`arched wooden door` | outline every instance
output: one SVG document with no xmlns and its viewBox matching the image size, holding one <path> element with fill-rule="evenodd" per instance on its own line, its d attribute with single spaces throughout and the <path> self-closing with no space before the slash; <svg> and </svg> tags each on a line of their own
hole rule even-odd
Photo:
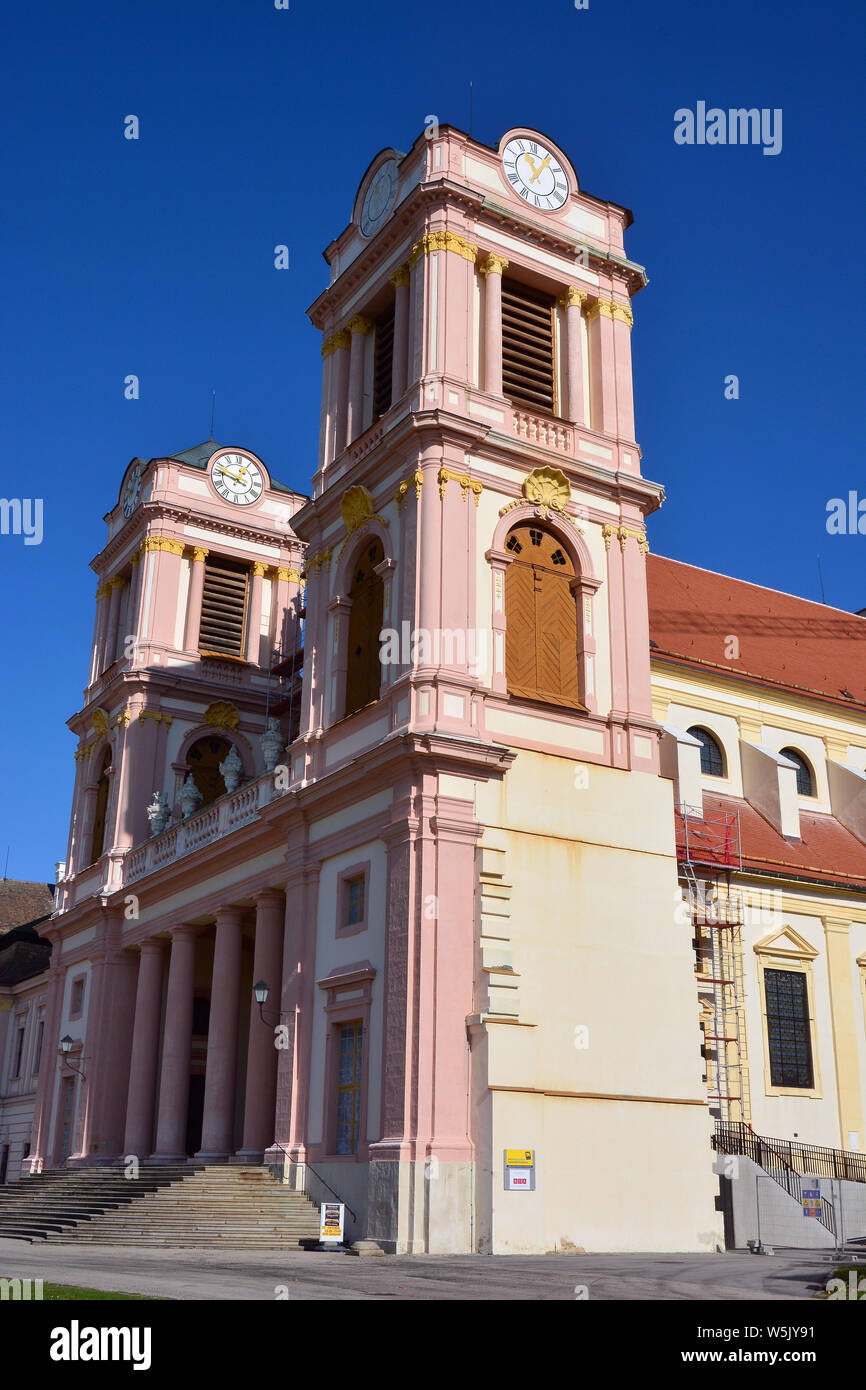
<svg viewBox="0 0 866 1390">
<path fill-rule="evenodd" d="M 575 573 L 571 558 L 556 537 L 541 526 L 532 524 L 515 527 L 505 545 L 513 558 L 506 571 L 505 597 L 506 615 L 506 680 L 509 694 L 584 710 L 579 698 L 577 606 L 571 586 Z"/>
<path fill-rule="evenodd" d="M 383 620 L 384 587 L 381 576 L 376 573 L 376 568 L 384 559 L 383 543 L 377 538 L 366 545 L 357 558 L 348 597 L 351 603 L 348 626 L 345 715 L 350 715 L 379 698 L 381 682 L 380 638 Z"/>
</svg>

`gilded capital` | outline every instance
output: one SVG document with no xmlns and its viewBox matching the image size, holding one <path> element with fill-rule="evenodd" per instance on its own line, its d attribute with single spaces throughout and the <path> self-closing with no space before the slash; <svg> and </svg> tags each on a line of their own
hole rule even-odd
<svg viewBox="0 0 866 1390">
<path fill-rule="evenodd" d="M 492 252 L 488 252 L 478 266 L 479 272 L 484 275 L 496 274 L 501 276 L 506 268 L 508 268 L 509 262 L 504 256 Z"/>
<path fill-rule="evenodd" d="M 142 543 L 142 549 L 146 552 L 154 551 L 170 553 L 179 556 L 183 556 L 184 546 L 182 542 L 167 537 L 149 536 Z"/>
<path fill-rule="evenodd" d="M 408 263 L 409 270 L 424 256 L 440 251 L 444 251 L 454 253 L 471 262 L 475 262 L 478 252 L 478 247 L 451 231 L 438 231 L 425 234 L 413 247 Z"/>
<path fill-rule="evenodd" d="M 344 349 L 348 350 L 350 346 L 351 336 L 347 330 L 343 329 L 331 335 L 323 341 L 321 352 L 324 359 L 339 349 Z"/>
<path fill-rule="evenodd" d="M 397 288 L 409 286 L 410 280 L 410 270 L 408 264 L 400 267 L 390 276 L 390 283 Z"/>
<path fill-rule="evenodd" d="M 564 290 L 559 300 L 560 305 L 564 308 L 575 307 L 580 308 L 587 298 L 586 292 L 573 285 L 568 285 Z"/>
<path fill-rule="evenodd" d="M 253 562 L 251 565 L 251 574 L 255 577 L 263 578 L 267 574 L 268 566 L 262 562 Z"/>
<path fill-rule="evenodd" d="M 351 318 L 346 326 L 348 332 L 351 334 L 359 333 L 366 334 L 370 332 L 373 326 L 372 321 L 361 315 L 356 315 Z"/>
<path fill-rule="evenodd" d="M 205 560 L 209 553 L 208 549 L 203 547 L 195 546 L 192 553 L 192 562 L 204 563 Z"/>
<path fill-rule="evenodd" d="M 115 589 L 119 590 L 124 588 L 127 582 L 125 578 L 119 575 L 113 577 L 109 582 L 109 587 L 114 590 Z"/>
</svg>

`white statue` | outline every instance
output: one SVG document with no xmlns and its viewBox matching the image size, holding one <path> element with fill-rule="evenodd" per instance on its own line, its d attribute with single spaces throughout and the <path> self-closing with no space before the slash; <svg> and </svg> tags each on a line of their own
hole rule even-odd
<svg viewBox="0 0 866 1390">
<path fill-rule="evenodd" d="M 155 790 L 152 800 L 147 809 L 147 814 L 151 827 L 151 835 L 156 836 L 162 833 L 168 824 L 171 813 L 171 808 L 167 794 Z"/>
<path fill-rule="evenodd" d="M 285 745 L 285 741 L 280 731 L 278 718 L 269 717 L 267 721 L 267 728 L 261 736 L 260 741 L 263 753 L 265 771 L 271 773 L 277 765 Z"/>
<path fill-rule="evenodd" d="M 240 783 L 243 772 L 243 764 L 236 747 L 233 745 L 224 761 L 219 764 L 219 770 L 224 781 L 227 793 L 232 793 L 236 790 Z"/>
<path fill-rule="evenodd" d="M 203 795 L 193 779 L 193 773 L 189 772 L 179 795 L 184 819 L 190 818 L 197 810 L 203 800 Z"/>
</svg>

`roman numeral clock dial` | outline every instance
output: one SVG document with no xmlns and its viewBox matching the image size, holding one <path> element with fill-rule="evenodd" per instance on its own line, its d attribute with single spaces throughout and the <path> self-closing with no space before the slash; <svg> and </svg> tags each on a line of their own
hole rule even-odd
<svg viewBox="0 0 866 1390">
<path fill-rule="evenodd" d="M 542 144 L 534 140 L 515 137 L 507 142 L 502 152 L 502 162 L 505 176 L 515 192 L 524 200 L 529 207 L 547 211 L 557 210 L 564 205 L 568 197 L 568 183 L 567 178 L 556 156 Z"/>
<path fill-rule="evenodd" d="M 210 472 L 211 480 L 216 491 L 227 502 L 238 505 L 250 505 L 259 500 L 263 490 L 263 480 L 261 470 L 250 458 L 238 453 L 230 453 L 221 455 L 211 463 Z"/>
</svg>

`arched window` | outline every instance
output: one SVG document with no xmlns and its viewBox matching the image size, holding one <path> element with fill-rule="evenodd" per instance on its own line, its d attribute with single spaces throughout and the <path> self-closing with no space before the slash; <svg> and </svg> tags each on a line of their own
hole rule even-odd
<svg viewBox="0 0 866 1390">
<path fill-rule="evenodd" d="M 375 571 L 384 559 L 384 549 L 380 538 L 374 538 L 361 551 L 356 560 L 348 596 L 351 605 L 348 623 L 345 716 L 350 715 L 379 698 L 381 678 L 380 637 L 383 621 L 384 588 L 381 575 Z"/>
<path fill-rule="evenodd" d="M 704 729 L 699 727 L 692 727 L 687 730 L 688 734 L 698 740 L 701 744 L 700 763 L 700 770 L 703 775 L 718 777 L 725 777 L 725 760 L 721 746 L 714 736 Z"/>
<path fill-rule="evenodd" d="M 811 767 L 804 757 L 797 751 L 789 747 L 780 750 L 781 755 L 795 764 L 796 768 L 796 783 L 798 795 L 806 797 L 815 796 L 814 779 Z"/>
<path fill-rule="evenodd" d="M 111 747 L 105 747 L 98 783 L 89 862 L 93 863 L 102 855 L 104 848 L 106 822 L 110 785 L 110 771 L 112 760 Z"/>
<path fill-rule="evenodd" d="M 187 752 L 186 762 L 195 783 L 203 797 L 200 809 L 210 804 L 226 793 L 226 786 L 218 766 L 229 754 L 232 744 L 225 738 L 215 735 L 206 735 L 194 743 Z"/>
<path fill-rule="evenodd" d="M 583 710 L 580 698 L 578 670 L 578 611 L 573 586 L 575 571 L 572 561 L 559 539 L 545 528 L 533 522 L 514 527 L 506 542 L 506 550 L 513 556 L 506 570 L 505 586 L 506 634 L 506 681 L 509 694 Z"/>
</svg>

